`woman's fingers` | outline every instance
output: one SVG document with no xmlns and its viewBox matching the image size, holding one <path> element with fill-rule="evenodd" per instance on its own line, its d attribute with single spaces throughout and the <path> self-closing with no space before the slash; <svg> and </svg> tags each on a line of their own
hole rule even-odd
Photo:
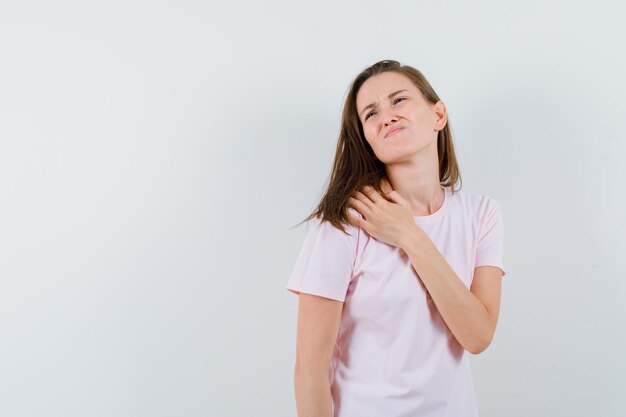
<svg viewBox="0 0 626 417">
<path fill-rule="evenodd" d="M 374 188 L 368 185 L 362 188 L 363 192 L 369 199 L 375 203 L 379 202 L 384 199 Z"/>
<path fill-rule="evenodd" d="M 363 196 L 359 199 L 349 197 L 348 201 L 350 205 L 354 208 L 363 216 L 369 209 L 367 205 L 361 199 L 363 199 L 370 200 L 366 198 L 368 197 Z"/>
</svg>

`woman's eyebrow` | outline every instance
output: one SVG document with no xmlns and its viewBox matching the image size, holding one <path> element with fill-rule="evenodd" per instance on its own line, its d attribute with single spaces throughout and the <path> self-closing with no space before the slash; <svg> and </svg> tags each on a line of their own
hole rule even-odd
<svg viewBox="0 0 626 417">
<path fill-rule="evenodd" d="M 363 108 L 359 114 L 362 115 L 362 113 L 371 108 L 375 107 L 376 103 L 372 103 Z M 398 93 L 406 91 L 407 90 L 399 90 L 397 91 L 392 93 L 387 97 L 390 99 Z"/>
</svg>

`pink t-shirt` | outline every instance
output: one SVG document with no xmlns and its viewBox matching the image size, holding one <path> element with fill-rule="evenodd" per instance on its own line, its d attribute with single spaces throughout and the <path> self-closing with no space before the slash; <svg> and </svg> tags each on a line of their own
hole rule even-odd
<svg viewBox="0 0 626 417">
<path fill-rule="evenodd" d="M 375 239 L 358 227 L 346 225 L 348 236 L 325 221 L 314 218 L 309 223 L 307 234 L 286 289 L 296 294 L 303 292 L 344 302 L 339 331 L 329 371 L 334 417 L 477 417 L 478 413 L 468 353 L 457 341 L 447 327 L 430 296 L 414 271 L 406 254 L 399 248 Z M 503 264 L 503 218 L 500 204 L 490 197 L 457 191 L 453 194 L 449 187 L 445 187 L 445 198 L 441 207 L 433 214 L 426 216 L 414 216 L 416 222 L 426 233 L 466 287 L 470 288 L 475 266 L 486 265 L 499 266 L 505 276 Z M 353 215 L 362 217 L 354 208 L 348 208 Z"/>
</svg>

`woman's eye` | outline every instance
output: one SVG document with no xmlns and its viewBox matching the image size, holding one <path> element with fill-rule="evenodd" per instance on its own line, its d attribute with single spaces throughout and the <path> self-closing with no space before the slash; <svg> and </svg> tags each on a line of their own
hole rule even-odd
<svg viewBox="0 0 626 417">
<path fill-rule="evenodd" d="M 407 98 L 401 97 L 398 98 L 394 100 L 394 104 L 398 102 L 400 100 L 404 100 Z M 371 115 L 375 113 L 376 112 L 372 112 L 368 113 L 365 117 L 365 120 L 367 120 L 370 116 Z"/>
</svg>

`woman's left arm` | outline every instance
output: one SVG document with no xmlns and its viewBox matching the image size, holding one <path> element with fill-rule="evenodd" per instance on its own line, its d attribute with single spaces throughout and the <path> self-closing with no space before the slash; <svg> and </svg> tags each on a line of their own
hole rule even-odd
<svg viewBox="0 0 626 417">
<path fill-rule="evenodd" d="M 469 290 L 450 266 L 429 237 L 415 222 L 407 202 L 395 191 L 385 194 L 386 199 L 370 186 L 366 186 L 349 199 L 349 204 L 361 213 L 367 220 L 349 216 L 350 223 L 363 229 L 369 234 L 389 244 L 399 247 L 405 251 L 409 258 L 413 268 L 424 285 L 449 329 L 461 345 L 471 353 L 478 354 L 485 350 L 492 341 L 498 319 L 501 288 L 501 270 L 495 266 L 480 266 L 475 268 L 471 286 Z"/>
<path fill-rule="evenodd" d="M 467 288 L 423 230 L 416 225 L 414 229 L 406 231 L 399 245 L 407 254 L 415 271 L 426 288 L 446 324 L 459 343 L 472 354 L 482 353 L 490 344 L 494 335 L 499 313 L 501 286 L 501 270 L 494 266 L 482 266 L 475 268 L 471 289 Z"/>
</svg>

